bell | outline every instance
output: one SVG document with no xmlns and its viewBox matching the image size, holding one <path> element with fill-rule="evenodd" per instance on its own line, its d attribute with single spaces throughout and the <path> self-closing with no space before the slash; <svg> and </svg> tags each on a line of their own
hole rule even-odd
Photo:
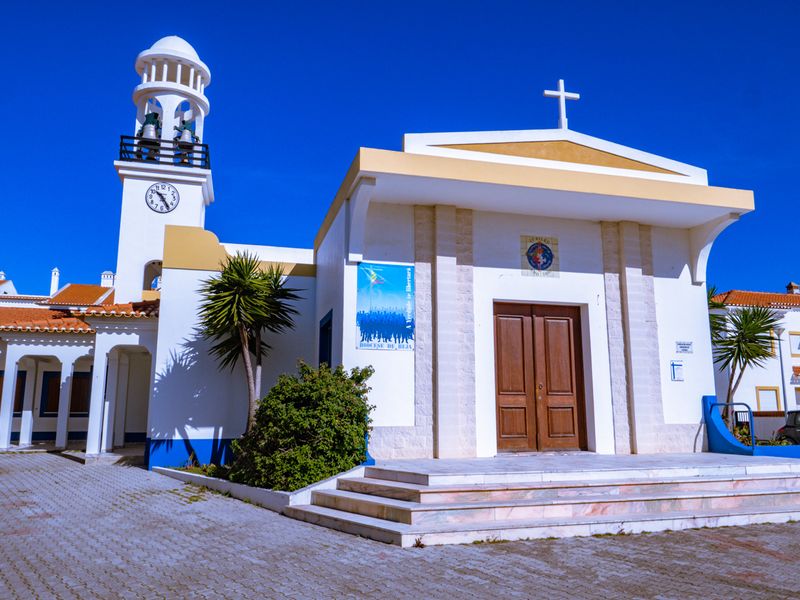
<svg viewBox="0 0 800 600">
<path fill-rule="evenodd" d="M 142 137 L 146 139 L 157 139 L 157 135 L 156 128 L 154 124 L 146 124 L 143 126 Z"/>
<path fill-rule="evenodd" d="M 181 132 L 180 139 L 180 143 L 191 143 L 194 141 L 193 136 L 191 129 L 186 128 Z"/>
</svg>

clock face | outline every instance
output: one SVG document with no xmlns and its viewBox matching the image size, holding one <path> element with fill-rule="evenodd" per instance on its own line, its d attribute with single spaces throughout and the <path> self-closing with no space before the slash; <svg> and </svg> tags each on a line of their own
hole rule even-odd
<svg viewBox="0 0 800 600">
<path fill-rule="evenodd" d="M 179 194 L 176 188 L 172 184 L 162 182 L 151 185 L 145 193 L 145 200 L 147 205 L 154 211 L 160 213 L 168 213 L 174 210 L 178 206 L 179 200 Z"/>
</svg>

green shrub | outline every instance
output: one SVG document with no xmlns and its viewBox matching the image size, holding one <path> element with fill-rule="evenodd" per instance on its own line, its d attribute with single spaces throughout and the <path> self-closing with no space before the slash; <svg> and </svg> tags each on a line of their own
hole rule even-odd
<svg viewBox="0 0 800 600">
<path fill-rule="evenodd" d="M 361 464 L 366 458 L 366 435 L 369 429 L 371 407 L 367 402 L 367 380 L 373 373 L 372 367 L 352 369 L 349 373 L 340 366 L 333 370 L 325 365 L 316 370 L 301 361 L 298 375 L 283 375 L 258 406 L 253 427 L 243 437 L 232 444 L 234 459 L 229 476 L 232 481 L 270 489 L 293 491 Z"/>
</svg>

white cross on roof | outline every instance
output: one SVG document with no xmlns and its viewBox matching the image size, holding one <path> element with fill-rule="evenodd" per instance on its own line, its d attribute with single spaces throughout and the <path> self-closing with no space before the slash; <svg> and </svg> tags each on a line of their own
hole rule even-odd
<svg viewBox="0 0 800 600">
<path fill-rule="evenodd" d="M 580 99 L 580 95 L 578 93 L 566 92 L 563 79 L 559 79 L 558 86 L 558 90 L 544 90 L 544 96 L 547 97 L 559 98 L 559 128 L 564 129 L 568 129 L 568 122 L 566 114 L 566 100 L 576 100 Z"/>
</svg>

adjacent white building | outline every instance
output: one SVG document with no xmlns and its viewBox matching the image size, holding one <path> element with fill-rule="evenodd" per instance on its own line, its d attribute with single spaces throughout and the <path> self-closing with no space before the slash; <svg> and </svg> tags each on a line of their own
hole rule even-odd
<svg viewBox="0 0 800 600">
<path fill-rule="evenodd" d="M 785 423 L 785 412 L 800 409 L 800 286 L 792 282 L 787 285 L 785 293 L 732 290 L 717 295 L 714 299 L 725 305 L 725 310 L 735 311 L 745 307 L 759 306 L 771 309 L 780 317 L 780 324 L 773 332 L 773 355 L 760 366 L 746 369 L 732 401 L 748 404 L 756 419 L 756 430 L 759 437 L 771 437 L 776 429 Z M 727 396 L 730 370 L 715 368 L 715 379 L 717 395 L 722 402 Z"/>
<path fill-rule="evenodd" d="M 5 372 L 0 403 L 0 449 L 50 437 L 61 447 L 68 439 L 85 437 L 87 453 L 95 454 L 132 441 L 144 441 L 149 466 L 184 464 L 192 453 L 202 462 L 224 459 L 230 444 L 244 429 L 247 407 L 243 374 L 220 370 L 196 330 L 200 283 L 218 272 L 224 258 L 244 249 L 284 269 L 291 286 L 302 290 L 296 329 L 276 339 L 264 372 L 263 390 L 281 373 L 294 370 L 296 361 L 375 367 L 370 401 L 375 407 L 369 452 L 376 457 L 477 457 L 506 452 L 579 449 L 608 454 L 699 451 L 703 445 L 701 397 L 715 392 L 706 300 L 706 264 L 715 236 L 754 206 L 752 192 L 709 186 L 705 170 L 568 130 L 563 86 L 547 94 L 561 99 L 559 129 L 405 135 L 402 152 L 361 147 L 347 172 L 313 241 L 304 249 L 222 243 L 204 227 L 204 213 L 214 199 L 209 152 L 203 140 L 210 72 L 188 43 L 173 36 L 158 41 L 135 61 L 141 81 L 133 93 L 137 111 L 133 136 L 123 136 L 117 168 L 123 187 L 117 271 L 96 287 L 60 289 L 16 315 L 0 301 L 0 360 Z M 84 413 L 74 414 L 69 402 L 79 392 Z M 87 371 L 90 392 L 76 391 L 76 383 Z M 56 415 L 41 417 L 43 403 Z"/>
</svg>

